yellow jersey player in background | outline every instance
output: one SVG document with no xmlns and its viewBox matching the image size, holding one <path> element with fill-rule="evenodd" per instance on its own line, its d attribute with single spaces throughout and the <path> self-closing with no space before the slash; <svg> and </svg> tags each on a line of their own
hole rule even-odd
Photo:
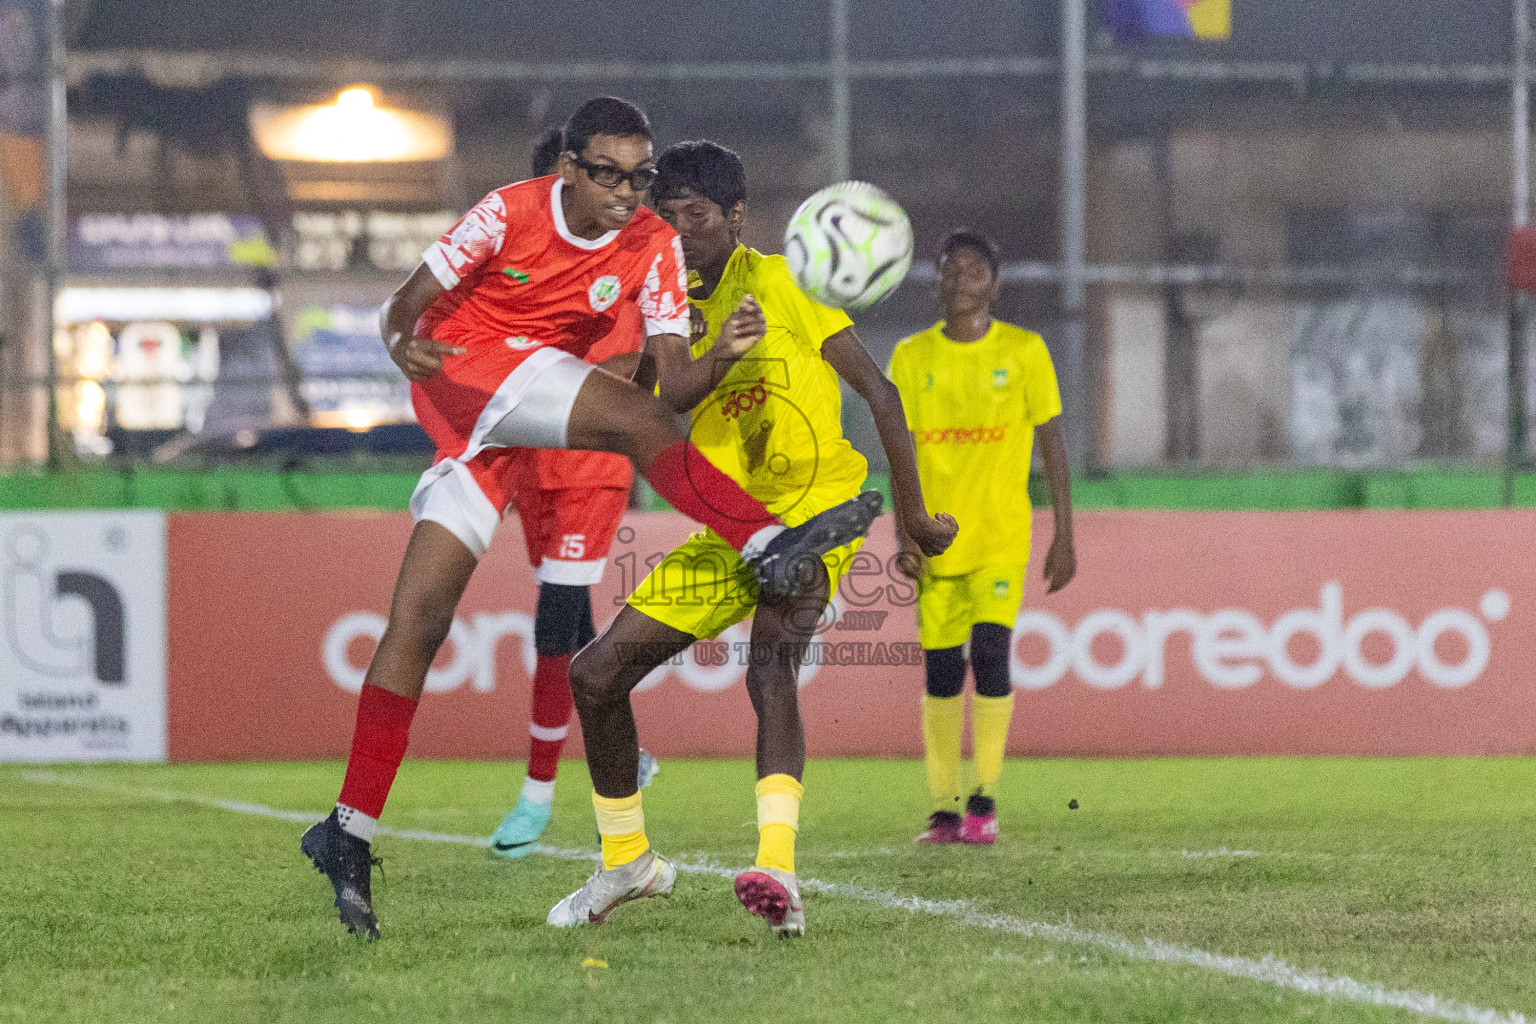
<svg viewBox="0 0 1536 1024">
<path fill-rule="evenodd" d="M 952 517 L 926 515 L 914 449 L 898 391 L 867 354 L 846 313 L 816 304 L 799 290 L 783 256 L 759 254 L 738 241 L 747 206 L 744 168 L 735 153 L 708 141 L 676 145 L 660 156 L 651 200 L 678 233 L 688 266 L 697 279 L 688 292 L 696 329 L 690 346 L 675 338 L 653 352 L 662 401 L 690 417 L 690 438 L 706 458 L 792 526 L 860 494 L 867 462 L 842 435 L 840 377 L 869 404 L 892 470 L 897 519 L 914 549 L 930 556 L 942 554 L 956 534 Z M 752 615 L 746 685 L 758 720 L 756 804 L 760 839 L 756 865 L 734 881 L 738 900 L 782 936 L 804 934 L 804 916 L 793 863 L 806 751 L 797 695 L 797 673 L 817 624 L 859 544 L 855 541 L 797 567 L 798 593 L 786 601 L 761 601 L 750 565 L 712 530 L 695 534 L 642 580 L 609 628 L 574 658 L 570 672 L 592 777 L 604 866 L 550 912 L 549 923 L 560 927 L 599 921 L 624 901 L 665 893 L 626 871 L 649 851 L 636 780 L 638 746 L 629 693 L 655 666 Z"/>
<path fill-rule="evenodd" d="M 995 799 L 1013 707 L 1010 673 L 1012 630 L 1020 609 L 1030 548 L 1031 510 L 1027 482 L 1034 438 L 1039 437 L 1054 510 L 1054 536 L 1043 567 L 1049 594 L 1069 584 L 1076 571 L 1068 464 L 1058 421 L 1061 405 L 1056 375 L 1041 336 L 991 318 L 991 307 L 998 295 L 1000 261 L 995 243 L 974 231 L 960 230 L 947 237 L 940 254 L 940 294 L 945 320 L 897 344 L 887 372 L 900 391 L 917 452 L 922 486 L 933 507 L 954 510 L 960 529 L 955 543 L 942 555 L 925 558 L 917 542 L 903 536 L 899 565 L 917 580 L 919 637 L 925 653 L 926 689 L 922 710 L 927 778 L 934 806 L 927 829 L 916 842 L 991 844 L 998 834 Z M 962 809 L 961 742 L 967 642 L 974 678 L 973 743 L 977 785 Z"/>
</svg>

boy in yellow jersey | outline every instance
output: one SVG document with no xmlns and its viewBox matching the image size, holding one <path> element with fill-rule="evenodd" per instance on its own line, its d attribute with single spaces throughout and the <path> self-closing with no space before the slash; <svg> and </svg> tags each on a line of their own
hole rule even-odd
<svg viewBox="0 0 1536 1024">
<path fill-rule="evenodd" d="M 1031 507 L 1026 485 L 1033 441 L 1038 435 L 1051 492 L 1055 529 L 1043 571 L 1051 593 L 1069 584 L 1075 573 L 1069 471 L 1057 417 L 1062 408 L 1051 358 L 1040 335 L 991 319 L 991 307 L 1000 289 L 997 246 L 979 233 L 961 229 L 948 236 L 940 255 L 940 294 L 945 320 L 897 344 L 887 372 L 901 393 L 916 447 L 922 486 L 936 507 L 956 510 L 960 531 L 956 542 L 942 555 L 925 558 L 919 543 L 903 536 L 899 565 L 917 580 L 919 636 L 925 652 L 926 688 L 922 712 L 927 775 L 934 810 L 917 842 L 991 844 L 998 834 L 995 799 L 1013 706 L 1010 678 L 1011 632 L 1021 605 L 1030 546 Z M 961 741 L 967 642 L 974 676 L 973 745 L 978 785 L 962 808 Z"/>
<path fill-rule="evenodd" d="M 706 457 L 791 525 L 859 494 L 867 464 L 842 435 L 839 376 L 868 402 L 892 467 L 897 516 L 913 550 L 940 555 L 956 535 L 952 517 L 928 517 L 900 395 L 867 354 L 845 313 L 813 303 L 798 289 L 783 257 L 762 255 L 738 242 L 746 207 L 745 174 L 737 155 L 711 142 L 690 142 L 673 147 L 659 158 L 652 200 L 677 233 L 697 281 L 689 292 L 695 324 L 693 341 L 653 350 L 663 402 L 691 416 L 691 439 Z M 550 912 L 548 922 L 559 927 L 599 921 L 622 902 L 661 893 L 668 885 L 653 885 L 636 777 L 638 746 L 629 693 L 653 668 L 694 643 L 754 615 L 746 684 L 757 718 L 757 815 L 761 842 L 755 867 L 734 882 L 738 900 L 781 935 L 803 935 L 804 919 L 794 865 L 805 739 L 797 701 L 797 671 L 816 624 L 858 545 L 857 541 L 800 565 L 797 597 L 762 604 L 750 568 L 717 534 L 706 529 L 667 556 L 636 589 L 609 629 L 575 657 L 569 670 L 592 776 L 604 866 Z M 686 369 L 707 359 L 711 372 L 700 386 L 685 387 Z"/>
</svg>

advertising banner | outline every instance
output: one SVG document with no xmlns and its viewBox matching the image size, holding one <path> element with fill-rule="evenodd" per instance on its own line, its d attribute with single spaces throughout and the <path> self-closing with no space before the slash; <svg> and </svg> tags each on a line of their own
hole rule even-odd
<svg viewBox="0 0 1536 1024">
<path fill-rule="evenodd" d="M 1015 634 L 1012 674 L 1018 698 L 1010 748 L 1033 755 L 1490 754 L 1536 751 L 1536 690 L 1524 668 L 1536 657 L 1536 590 L 1512 554 L 1536 545 L 1536 515 L 1518 512 L 1088 513 L 1078 517 L 1079 578 L 1063 593 L 1044 598 L 1036 564 Z M 395 574 L 412 524 L 405 515 L 208 515 L 174 515 L 170 522 L 170 756 L 176 760 L 341 757 L 348 749 L 357 693 L 386 616 Z M 895 573 L 889 517 L 882 519 L 842 584 L 801 674 L 801 701 L 811 756 L 916 756 L 922 750 L 917 708 L 924 681 L 911 584 Z M 507 519 L 464 597 L 412 730 L 411 753 L 424 757 L 519 757 L 526 754 L 535 589 L 515 517 Z M 652 672 L 633 697 L 643 745 L 660 756 L 750 756 L 756 723 L 742 682 L 751 657 L 745 623 Z M 613 617 L 624 594 L 694 527 L 675 514 L 629 514 L 594 600 L 599 629 Z M 1035 522 L 1037 562 L 1051 533 L 1048 515 Z M 573 720 L 568 756 L 581 752 Z"/>
<path fill-rule="evenodd" d="M 142 214 L 88 214 L 77 218 L 71 226 L 69 242 L 70 269 L 83 273 L 124 269 L 167 268 L 223 268 L 241 266 L 271 266 L 277 261 L 259 217 L 213 213 L 173 216 Z"/>
<path fill-rule="evenodd" d="M 0 761 L 123 760 L 162 760 L 166 757 L 165 516 L 158 512 L 0 513 L 0 617 L 4 623 L 0 648 Z"/>
</svg>

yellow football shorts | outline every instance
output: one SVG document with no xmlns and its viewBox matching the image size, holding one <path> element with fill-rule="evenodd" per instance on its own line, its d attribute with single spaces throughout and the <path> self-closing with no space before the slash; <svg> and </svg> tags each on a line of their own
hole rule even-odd
<svg viewBox="0 0 1536 1024">
<path fill-rule="evenodd" d="M 730 544 L 710 530 L 696 533 L 666 556 L 626 599 L 628 604 L 655 620 L 700 639 L 712 639 L 729 627 L 753 615 L 758 595 L 755 573 Z M 863 538 L 824 554 L 833 593 L 863 542 Z"/>
<path fill-rule="evenodd" d="M 1022 603 L 1026 565 L 985 567 L 961 576 L 926 576 L 918 582 L 918 598 L 917 607 L 920 645 L 925 649 L 932 650 L 961 646 L 969 641 L 972 626 L 977 623 L 995 623 L 1013 629 Z"/>
</svg>

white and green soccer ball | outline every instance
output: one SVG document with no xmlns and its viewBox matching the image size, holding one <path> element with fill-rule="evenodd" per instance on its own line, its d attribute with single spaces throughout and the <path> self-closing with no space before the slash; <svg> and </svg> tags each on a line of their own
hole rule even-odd
<svg viewBox="0 0 1536 1024">
<path fill-rule="evenodd" d="M 906 212 L 880 188 L 864 182 L 848 181 L 821 189 L 803 202 L 788 221 L 783 249 L 789 266 L 802 290 L 821 304 L 847 309 L 867 308 L 893 291 L 905 277 L 913 258 L 913 234 Z"/>
</svg>

